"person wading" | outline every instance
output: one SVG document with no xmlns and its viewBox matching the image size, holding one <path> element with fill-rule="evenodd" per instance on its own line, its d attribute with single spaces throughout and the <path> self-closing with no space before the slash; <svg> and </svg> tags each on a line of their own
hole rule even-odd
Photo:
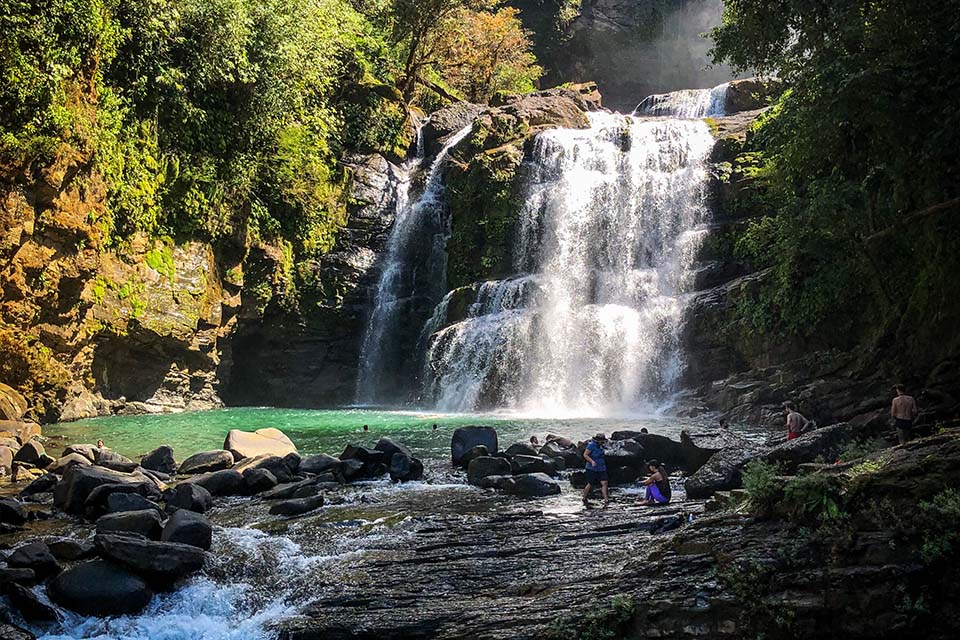
<svg viewBox="0 0 960 640">
<path fill-rule="evenodd" d="M 587 444 L 583 456 L 586 461 L 585 471 L 587 483 L 583 491 L 583 505 L 590 508 L 588 498 L 593 486 L 600 484 L 603 500 L 603 508 L 608 507 L 608 480 L 603 446 L 606 441 L 606 435 L 598 432 Z"/>
<path fill-rule="evenodd" d="M 809 423 L 807 419 L 797 411 L 793 403 L 789 401 L 784 403 L 785 420 L 786 426 L 788 430 L 787 439 L 790 440 L 797 438 L 803 433 Z"/>
<path fill-rule="evenodd" d="M 894 420 L 898 439 L 900 444 L 904 444 L 912 439 L 914 423 L 919 413 L 916 401 L 914 397 L 906 394 L 906 390 L 904 384 L 898 384 L 893 388 L 896 395 L 892 401 L 891 409 L 890 413 Z"/>
</svg>

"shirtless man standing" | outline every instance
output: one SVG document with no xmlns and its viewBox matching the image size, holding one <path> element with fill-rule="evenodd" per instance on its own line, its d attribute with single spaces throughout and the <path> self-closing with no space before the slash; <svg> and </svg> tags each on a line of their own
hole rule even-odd
<svg viewBox="0 0 960 640">
<path fill-rule="evenodd" d="M 790 440 L 800 437 L 803 432 L 809 423 L 807 419 L 797 411 L 793 402 L 788 401 L 784 403 L 785 424 L 788 430 L 787 439 Z"/>
<path fill-rule="evenodd" d="M 907 395 L 903 384 L 897 384 L 894 388 L 896 395 L 892 402 L 890 414 L 894 418 L 898 439 L 900 444 L 904 444 L 910 440 L 913 434 L 912 430 L 919 411 L 914 397 Z"/>
</svg>

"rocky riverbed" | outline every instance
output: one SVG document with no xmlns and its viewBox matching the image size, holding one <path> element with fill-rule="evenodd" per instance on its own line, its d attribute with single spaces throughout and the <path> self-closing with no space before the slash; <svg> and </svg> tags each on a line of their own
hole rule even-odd
<svg viewBox="0 0 960 640">
<path fill-rule="evenodd" d="M 2 568 L 4 638 L 208 637 L 213 638 L 589 638 L 582 626 L 603 628 L 612 637 L 815 637 L 836 626 L 854 637 L 884 637 L 888 630 L 926 629 L 929 637 L 958 628 L 949 595 L 954 577 L 949 489 L 960 481 L 960 435 L 948 431 L 898 448 L 884 448 L 840 465 L 816 463 L 848 455 L 862 435 L 856 426 L 840 424 L 818 429 L 790 443 L 768 446 L 725 429 L 683 431 L 679 440 L 621 430 L 607 447 L 614 492 L 610 508 L 586 510 L 579 504 L 578 445 L 561 438 L 533 449 L 527 443 L 499 443 L 492 428 L 465 428 L 453 433 L 449 459 L 420 459 L 401 444 L 384 437 L 375 448 L 348 447 L 338 455 L 299 456 L 294 443 L 275 430 L 229 433 L 223 448 L 178 459 L 163 447 L 136 462 L 94 446 L 68 446 L 46 473 L 0 503 L 7 568 Z M 674 503 L 657 509 L 636 505 L 643 465 L 650 456 L 663 460 L 673 472 Z M 763 507 L 760 496 L 740 489 L 747 464 L 758 460 L 775 467 L 773 508 Z M 940 500 L 941 529 L 918 532 L 889 515 L 934 498 Z M 824 481 L 803 503 L 821 501 L 799 515 L 792 510 L 796 483 L 808 483 Z M 830 500 L 844 517 L 820 519 L 817 509 Z M 482 477 L 481 468 L 499 468 L 499 473 Z M 514 485 L 537 488 L 525 496 Z"/>
</svg>

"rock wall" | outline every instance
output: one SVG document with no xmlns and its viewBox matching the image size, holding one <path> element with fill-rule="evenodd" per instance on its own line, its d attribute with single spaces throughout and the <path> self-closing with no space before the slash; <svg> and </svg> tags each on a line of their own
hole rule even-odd
<svg viewBox="0 0 960 640">
<path fill-rule="evenodd" d="M 106 188 L 100 176 L 89 168 L 89 160 L 70 148 L 61 148 L 50 166 L 6 175 L 0 186 L 0 219 L 4 230 L 0 250 L 0 377 L 25 395 L 31 408 L 26 417 L 40 421 L 70 420 L 119 411 L 140 412 L 208 408 L 222 405 L 216 390 L 221 358 L 218 342 L 229 331 L 236 300 L 224 285 L 211 245 L 194 242 L 182 244 L 136 236 L 119 247 L 109 246 L 101 225 L 106 213 Z"/>
</svg>

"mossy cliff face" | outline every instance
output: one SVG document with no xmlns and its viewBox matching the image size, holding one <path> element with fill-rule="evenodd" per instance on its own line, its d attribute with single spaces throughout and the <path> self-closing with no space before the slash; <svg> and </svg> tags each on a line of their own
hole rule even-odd
<svg viewBox="0 0 960 640">
<path fill-rule="evenodd" d="M 512 273 L 512 247 L 517 216 L 522 207 L 522 163 L 536 134 L 550 128 L 585 128 L 590 126 L 585 113 L 600 106 L 600 97 L 595 85 L 589 83 L 527 95 L 505 98 L 500 105 L 485 109 L 475 120 L 470 134 L 454 149 L 446 176 L 447 194 L 451 219 L 451 233 L 447 246 L 448 257 L 447 284 L 452 289 L 485 279 L 506 277 Z"/>
<path fill-rule="evenodd" d="M 124 409 L 142 411 L 219 406 L 214 377 L 220 361 L 217 346 L 231 302 L 223 287 L 211 246 L 193 241 L 183 244 L 135 235 L 119 246 L 110 246 L 100 223 L 105 214 L 106 195 L 102 178 L 89 168 L 89 159 L 65 145 L 46 168 L 20 171 L 2 184 L 0 211 L 4 232 L 0 245 L 0 285 L 3 292 L 0 307 L 0 378 L 26 395 L 31 407 L 31 418 L 43 421 L 82 418 Z"/>
</svg>

